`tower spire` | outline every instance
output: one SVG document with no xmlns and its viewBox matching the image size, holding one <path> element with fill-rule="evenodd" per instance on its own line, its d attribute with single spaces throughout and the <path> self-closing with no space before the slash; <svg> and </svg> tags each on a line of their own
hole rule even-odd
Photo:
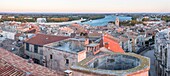
<svg viewBox="0 0 170 76">
<path fill-rule="evenodd" d="M 119 19 L 120 18 L 116 17 L 115 24 L 117 26 L 119 26 Z"/>
</svg>

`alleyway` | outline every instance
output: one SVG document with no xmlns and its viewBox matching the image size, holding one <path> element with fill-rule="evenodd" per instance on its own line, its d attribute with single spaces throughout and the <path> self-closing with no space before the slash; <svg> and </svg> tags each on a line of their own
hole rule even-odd
<svg viewBox="0 0 170 76">
<path fill-rule="evenodd" d="M 154 49 L 147 51 L 142 53 L 142 55 L 150 58 L 151 63 L 150 72 L 150 76 L 158 76 L 156 74 L 154 62 L 155 61 L 154 50 Z"/>
</svg>

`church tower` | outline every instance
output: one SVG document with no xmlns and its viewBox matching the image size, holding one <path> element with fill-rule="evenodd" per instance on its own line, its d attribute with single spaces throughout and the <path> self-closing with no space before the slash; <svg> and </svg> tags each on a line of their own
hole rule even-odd
<svg viewBox="0 0 170 76">
<path fill-rule="evenodd" d="M 119 26 L 119 19 L 120 18 L 116 17 L 115 24 L 117 26 Z"/>
</svg>

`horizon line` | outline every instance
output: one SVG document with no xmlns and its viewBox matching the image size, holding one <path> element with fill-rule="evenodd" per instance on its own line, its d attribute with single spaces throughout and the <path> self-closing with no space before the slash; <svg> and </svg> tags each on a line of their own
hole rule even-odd
<svg viewBox="0 0 170 76">
<path fill-rule="evenodd" d="M 68 14 L 75 14 L 77 13 L 80 14 L 78 13 L 82 14 L 80 13 L 84 14 L 88 13 L 86 14 L 95 14 L 93 13 L 98 14 L 110 14 L 123 13 L 164 13 L 162 14 L 170 13 L 170 12 L 0 12 L 1 13 L 6 13 L 10 14 L 19 13 L 23 14 L 21 13 L 25 14 L 30 13 L 38 13 L 36 14 L 40 13 L 44 14 L 43 13 L 56 14 L 63 14 L 61 13 Z"/>
</svg>

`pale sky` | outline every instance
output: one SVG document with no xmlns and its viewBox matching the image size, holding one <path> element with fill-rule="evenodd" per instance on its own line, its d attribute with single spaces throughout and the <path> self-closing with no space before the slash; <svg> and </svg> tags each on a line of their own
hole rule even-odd
<svg viewBox="0 0 170 76">
<path fill-rule="evenodd" d="M 76 12 L 82 12 L 87 13 L 87 12 L 91 13 L 100 12 L 110 12 L 112 13 L 117 12 L 121 13 L 120 12 L 126 13 L 124 12 L 170 12 L 170 0 L 0 0 L 0 12 L 54 12 L 58 13 L 63 12 L 67 13 L 68 11 L 69 13 Z"/>
</svg>

